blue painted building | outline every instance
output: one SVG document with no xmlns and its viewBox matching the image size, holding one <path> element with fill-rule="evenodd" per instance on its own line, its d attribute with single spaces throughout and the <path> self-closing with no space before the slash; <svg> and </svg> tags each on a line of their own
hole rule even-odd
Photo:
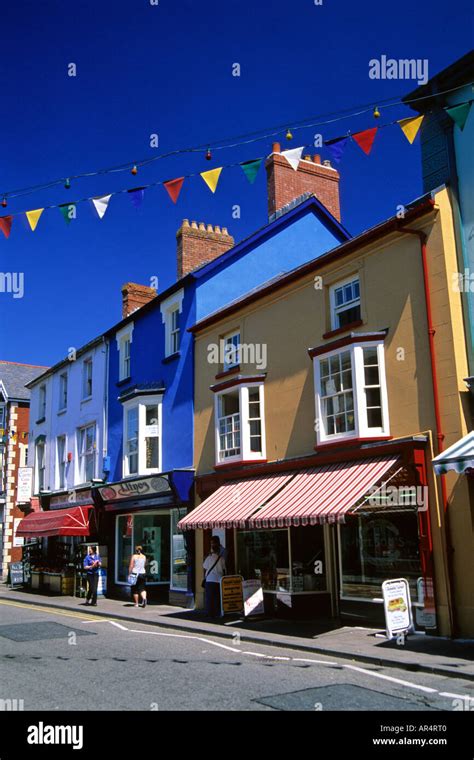
<svg viewBox="0 0 474 760">
<path fill-rule="evenodd" d="M 192 545 L 186 546 L 176 524 L 193 505 L 193 418 L 194 370 L 193 339 L 188 327 L 276 276 L 289 271 L 348 240 L 349 234 L 318 198 L 325 199 L 325 183 L 327 178 L 329 198 L 334 198 L 334 184 L 340 177 L 331 167 L 305 156 L 295 170 L 291 169 L 294 200 L 275 210 L 268 224 L 236 246 L 227 230 L 185 221 L 178 233 L 178 281 L 163 293 L 155 295 L 151 288 L 129 284 L 124 287 L 124 319 L 107 332 L 109 351 L 107 415 L 108 442 L 105 475 L 108 482 L 97 491 L 105 513 L 102 529 L 108 544 L 108 590 L 113 595 L 128 595 L 128 563 L 133 545 L 141 544 L 149 560 L 147 586 L 156 598 L 181 604 L 186 594 L 192 596 Z M 274 183 L 284 154 L 278 154 L 275 166 L 272 153 L 267 162 L 267 173 Z"/>
</svg>

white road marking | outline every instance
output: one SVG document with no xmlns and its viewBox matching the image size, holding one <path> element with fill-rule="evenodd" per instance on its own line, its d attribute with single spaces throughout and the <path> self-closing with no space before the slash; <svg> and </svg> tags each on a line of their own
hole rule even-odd
<svg viewBox="0 0 474 760">
<path fill-rule="evenodd" d="M 459 698 L 465 700 L 467 700 L 474 703 L 474 697 L 472 697 L 468 695 L 463 695 L 445 692 L 439 692 L 440 696 L 443 696 L 453 698 Z"/>
<path fill-rule="evenodd" d="M 374 677 L 393 682 L 398 684 L 430 693 L 438 693 L 438 690 L 432 688 L 419 685 L 400 679 L 378 673 L 358 667 L 350 665 L 344 664 L 343 663 L 343 667 L 349 669 Z"/>
<path fill-rule="evenodd" d="M 296 662 L 306 662 L 310 663 L 321 664 L 329 666 L 334 666 L 338 665 L 338 663 L 329 661 L 325 661 L 317 660 L 306 658 L 291 658 Z"/>
<path fill-rule="evenodd" d="M 243 654 L 246 654 L 252 656 L 275 660 L 284 660 L 289 661 L 293 658 L 287 657 L 277 656 L 273 656 L 260 653 L 256 653 L 247 651 L 244 651 Z"/>
<path fill-rule="evenodd" d="M 122 630 L 128 631 L 129 629 L 122 625 L 117 622 L 113 621 L 107 621 L 112 625 Z"/>
<path fill-rule="evenodd" d="M 129 632 L 138 633 L 168 637 L 181 638 L 199 641 L 205 643 L 228 650 L 234 652 L 241 653 L 241 650 L 218 643 L 199 636 L 179 634 L 169 633 L 165 633 L 150 631 L 144 631 L 136 629 L 129 629 L 128 628 Z"/>
</svg>

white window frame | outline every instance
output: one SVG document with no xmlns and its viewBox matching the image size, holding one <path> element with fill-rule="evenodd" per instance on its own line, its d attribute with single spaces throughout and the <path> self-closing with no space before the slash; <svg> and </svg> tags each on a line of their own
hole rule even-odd
<svg viewBox="0 0 474 760">
<path fill-rule="evenodd" d="M 264 382 L 254 382 L 230 387 L 215 394 L 215 408 L 214 412 L 215 426 L 215 459 L 216 465 L 223 465 L 234 462 L 243 461 L 259 461 L 266 460 L 265 408 L 264 403 Z M 233 456 L 220 458 L 220 405 L 222 397 L 238 390 L 239 403 L 240 425 L 240 453 Z M 251 451 L 250 444 L 249 396 L 249 388 L 258 388 L 259 392 L 262 451 L 259 453 Z"/>
<path fill-rule="evenodd" d="M 35 492 L 38 493 L 45 489 L 46 469 L 46 440 L 35 443 L 35 485 L 36 487 Z M 39 457 L 39 450 L 42 449 L 42 467 L 39 466 L 40 462 Z M 43 473 L 43 481 L 40 485 L 40 476 L 41 470 Z"/>
<path fill-rule="evenodd" d="M 241 329 L 237 329 L 224 335 L 222 339 L 223 343 L 223 372 L 230 370 L 234 368 L 240 364 Z M 234 350 L 235 350 L 235 361 L 231 362 L 226 362 L 226 348 L 231 342 L 233 345 L 233 338 L 238 337 L 238 343 Z"/>
<path fill-rule="evenodd" d="M 46 416 L 46 384 L 42 384 L 39 388 L 38 411 L 38 420 L 44 420 Z"/>
<path fill-rule="evenodd" d="M 173 330 L 173 313 L 181 314 L 182 310 L 184 295 L 184 290 L 183 289 L 173 294 L 160 304 L 160 308 L 162 316 L 162 320 L 165 327 L 165 357 L 171 356 L 180 351 L 181 347 L 182 329 L 178 327 L 178 338 L 179 344 L 176 350 L 174 343 L 174 337 L 176 334 L 176 330 Z"/>
<path fill-rule="evenodd" d="M 119 381 L 125 380 L 131 377 L 131 345 L 133 341 L 134 322 L 126 324 L 126 326 L 116 333 L 117 349 L 119 353 Z M 128 343 L 129 349 L 129 356 L 126 355 L 126 347 Z"/>
<path fill-rule="evenodd" d="M 58 408 L 58 412 L 63 412 L 67 410 L 68 392 L 68 372 L 66 371 L 59 374 L 59 389 Z"/>
<path fill-rule="evenodd" d="M 62 490 L 67 488 L 67 471 L 66 473 L 67 465 L 67 434 L 63 434 L 56 437 L 56 486 L 57 490 Z M 64 443 L 63 460 L 61 462 L 60 455 L 60 441 L 63 439 Z M 64 481 L 61 485 L 61 468 L 62 464 L 64 467 Z"/>
<path fill-rule="evenodd" d="M 98 427 L 96 422 L 92 422 L 77 429 L 77 443 L 78 455 L 77 459 L 78 463 L 78 477 L 77 482 L 82 484 L 90 482 L 90 480 L 86 480 L 86 457 L 90 452 L 82 450 L 82 437 L 84 434 L 84 441 L 88 440 L 86 431 L 90 428 L 94 428 L 93 459 L 93 471 L 91 480 L 96 477 L 97 471 L 97 437 Z"/>
<path fill-rule="evenodd" d="M 82 369 L 82 402 L 92 398 L 93 390 L 93 360 L 91 356 L 83 360 Z M 88 382 L 90 381 L 90 393 L 86 394 Z M 88 369 L 90 366 L 90 379 Z"/>
<path fill-rule="evenodd" d="M 339 324 L 339 313 L 345 311 L 358 305 L 361 307 L 360 277 L 359 274 L 355 274 L 331 285 L 329 289 L 330 299 L 331 325 L 332 330 L 342 329 L 345 327 Z M 346 285 L 351 284 L 356 281 L 359 283 L 359 298 L 349 302 L 342 307 L 338 307 L 336 304 L 336 290 Z"/>
<path fill-rule="evenodd" d="M 389 436 L 390 432 L 388 400 L 385 365 L 384 341 L 369 341 L 350 344 L 317 356 L 313 357 L 316 420 L 320 423 L 316 425 L 318 444 L 342 440 L 347 440 L 361 438 L 377 438 Z M 320 361 L 348 351 L 351 355 L 351 363 L 353 386 L 355 426 L 353 431 L 328 435 L 325 430 L 325 424 L 320 393 Z M 382 427 L 368 428 L 366 400 L 363 349 L 376 348 L 378 361 L 382 417 Z"/>
<path fill-rule="evenodd" d="M 135 477 L 158 473 L 162 472 L 162 394 L 139 396 L 123 403 L 123 444 L 122 467 L 123 477 Z M 126 449 L 126 442 L 128 438 L 127 420 L 128 416 L 128 411 L 135 407 L 138 408 L 138 473 L 130 473 L 129 468 L 128 455 Z M 158 437 L 158 468 L 146 468 L 146 437 Z M 146 426 L 146 406 L 155 405 L 158 407 L 158 435 L 154 436 L 150 434 L 150 426 Z"/>
</svg>

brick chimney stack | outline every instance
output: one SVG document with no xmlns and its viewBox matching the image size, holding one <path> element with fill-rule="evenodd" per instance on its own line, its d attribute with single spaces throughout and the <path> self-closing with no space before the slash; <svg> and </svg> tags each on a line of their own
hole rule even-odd
<svg viewBox="0 0 474 760">
<path fill-rule="evenodd" d="M 326 159 L 322 165 L 320 155 L 309 156 L 305 155 L 300 162 L 296 172 L 281 153 L 280 143 L 273 143 L 273 151 L 266 161 L 269 218 L 277 211 L 307 192 L 313 193 L 337 220 L 341 222 L 339 191 L 339 174 Z"/>
<path fill-rule="evenodd" d="M 177 276 L 178 280 L 202 265 L 217 258 L 234 246 L 234 238 L 230 235 L 225 227 L 207 225 L 202 222 L 198 224 L 193 220 L 190 225 L 189 220 L 185 219 L 177 233 Z"/>
<path fill-rule="evenodd" d="M 156 289 L 151 287 L 130 282 L 122 285 L 122 318 L 127 317 L 139 308 L 153 299 L 156 295 Z"/>
</svg>

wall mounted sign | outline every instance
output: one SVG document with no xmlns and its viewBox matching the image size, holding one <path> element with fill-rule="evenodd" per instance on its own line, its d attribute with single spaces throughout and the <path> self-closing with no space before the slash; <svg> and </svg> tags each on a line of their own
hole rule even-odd
<svg viewBox="0 0 474 760">
<path fill-rule="evenodd" d="M 99 492 L 102 499 L 106 502 L 116 501 L 144 496 L 168 493 L 171 493 L 171 489 L 168 475 L 157 475 L 144 478 L 131 480 L 109 485 L 99 488 Z"/>
<path fill-rule="evenodd" d="M 33 493 L 33 467 L 18 467 L 17 484 L 17 503 L 28 503 Z"/>
</svg>

